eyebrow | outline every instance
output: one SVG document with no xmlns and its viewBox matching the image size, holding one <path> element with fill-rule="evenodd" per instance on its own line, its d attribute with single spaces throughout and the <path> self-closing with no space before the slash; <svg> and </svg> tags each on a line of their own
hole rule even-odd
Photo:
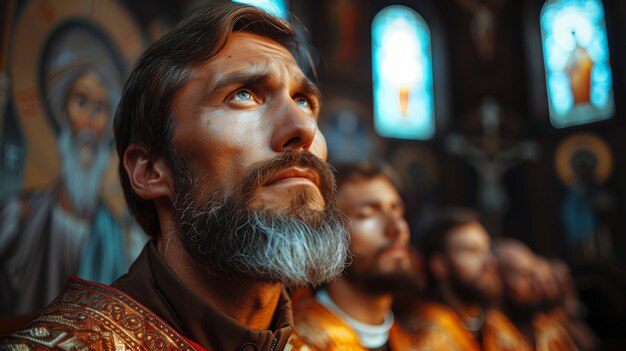
<svg viewBox="0 0 626 351">
<path fill-rule="evenodd" d="M 383 202 L 377 199 L 367 199 L 367 200 L 354 204 L 355 205 L 350 208 L 354 209 L 358 209 L 364 207 L 372 207 L 379 208 L 383 207 Z M 400 201 L 396 202 L 393 203 L 397 205 L 403 209 L 405 209 L 405 207 L 404 202 Z"/>
<path fill-rule="evenodd" d="M 220 77 L 213 83 L 209 87 L 207 96 L 223 90 L 233 85 L 253 86 L 269 80 L 272 74 L 270 65 L 263 65 L 261 68 L 257 65 L 246 69 L 226 74 Z M 303 92 L 308 95 L 312 95 L 319 99 L 321 98 L 321 93 L 317 85 L 304 75 L 302 75 L 298 83 L 296 83 Z"/>
</svg>

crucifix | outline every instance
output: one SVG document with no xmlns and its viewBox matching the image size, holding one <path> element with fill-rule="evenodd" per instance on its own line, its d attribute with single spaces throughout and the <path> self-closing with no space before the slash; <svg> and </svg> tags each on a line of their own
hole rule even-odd
<svg viewBox="0 0 626 351">
<path fill-rule="evenodd" d="M 500 118 L 500 107 L 493 98 L 486 98 L 480 108 L 480 114 L 483 132 L 479 147 L 469 141 L 465 136 L 458 134 L 451 134 L 446 139 L 446 148 L 449 152 L 460 156 L 475 169 L 479 178 L 478 197 L 478 204 L 483 214 L 486 227 L 494 236 L 500 236 L 502 228 L 502 218 L 509 206 L 509 198 L 503 183 L 503 177 L 506 172 L 522 162 L 539 159 L 539 148 L 536 142 L 529 140 L 524 140 L 513 146 L 506 148 L 502 147 L 503 139 L 499 136 Z"/>
</svg>

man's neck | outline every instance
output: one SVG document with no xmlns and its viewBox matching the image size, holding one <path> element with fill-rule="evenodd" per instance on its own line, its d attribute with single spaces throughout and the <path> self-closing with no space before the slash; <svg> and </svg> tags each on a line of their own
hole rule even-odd
<svg viewBox="0 0 626 351">
<path fill-rule="evenodd" d="M 484 309 L 481 303 L 473 301 L 467 301 L 456 294 L 450 286 L 444 285 L 439 288 L 440 297 L 445 304 L 452 308 L 467 328 L 470 327 L 469 322 L 478 318 L 484 318 Z"/>
<path fill-rule="evenodd" d="M 372 325 L 379 325 L 383 323 L 387 314 L 389 313 L 393 300 L 391 294 L 371 295 L 366 293 L 359 287 L 342 277 L 340 277 L 329 284 L 327 290 L 330 297 L 339 308 L 349 316 L 359 322 Z"/>
<path fill-rule="evenodd" d="M 158 241 L 158 250 L 168 265 L 183 282 L 197 295 L 203 300 L 224 314 L 251 329 L 264 330 L 270 329 L 276 308 L 283 288 L 281 284 L 273 284 L 253 282 L 248 279 L 232 278 L 215 275 L 209 275 L 206 270 L 195 262 L 184 250 L 176 234 L 169 234 L 172 236 Z"/>
<path fill-rule="evenodd" d="M 534 345 L 535 339 L 533 323 L 534 317 L 536 314 L 535 309 L 531 307 L 526 308 L 524 307 L 511 306 L 510 304 L 505 304 L 503 308 L 503 313 L 508 317 L 511 322 L 529 342 L 532 345 Z"/>
</svg>

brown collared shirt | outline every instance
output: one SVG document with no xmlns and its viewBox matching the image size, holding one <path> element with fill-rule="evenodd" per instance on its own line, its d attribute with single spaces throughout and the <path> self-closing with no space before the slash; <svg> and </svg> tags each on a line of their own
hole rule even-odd
<svg viewBox="0 0 626 351">
<path fill-rule="evenodd" d="M 155 241 L 150 241 L 127 273 L 111 285 L 126 293 L 148 308 L 183 335 L 209 350 L 287 350 L 300 348 L 305 349 L 293 331 L 293 319 L 290 299 L 283 289 L 273 320 L 273 330 L 258 330 L 250 329 L 224 314 L 205 302 L 186 286 L 167 265 L 158 252 Z"/>
</svg>

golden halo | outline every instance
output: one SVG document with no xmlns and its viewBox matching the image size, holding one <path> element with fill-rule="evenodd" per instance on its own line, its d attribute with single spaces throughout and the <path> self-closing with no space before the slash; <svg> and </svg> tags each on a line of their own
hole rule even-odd
<svg viewBox="0 0 626 351">
<path fill-rule="evenodd" d="M 27 151 L 24 169 L 23 187 L 27 189 L 49 187 L 59 176 L 59 156 L 57 151 L 56 136 L 47 115 L 40 85 L 39 71 L 41 56 L 41 49 L 45 46 L 50 34 L 57 28 L 68 21 L 83 20 L 98 28 L 110 41 L 120 55 L 120 59 L 127 68 L 131 67 L 145 48 L 145 42 L 141 30 L 127 9 L 117 1 L 85 0 L 57 0 L 53 1 L 27 1 L 16 22 L 11 51 L 12 58 L 11 62 L 12 90 L 16 111 L 24 137 L 25 147 Z"/>
<path fill-rule="evenodd" d="M 613 157 L 612 152 L 607 142 L 596 134 L 590 133 L 576 133 L 565 138 L 559 145 L 555 154 L 555 169 L 560 179 L 563 183 L 568 185 L 573 183 L 577 177 L 573 165 L 573 158 L 581 152 L 585 152 L 589 153 L 595 157 L 596 165 L 594 172 L 594 177 L 597 183 L 603 183 L 609 178 L 612 173 L 613 167 Z"/>
</svg>

